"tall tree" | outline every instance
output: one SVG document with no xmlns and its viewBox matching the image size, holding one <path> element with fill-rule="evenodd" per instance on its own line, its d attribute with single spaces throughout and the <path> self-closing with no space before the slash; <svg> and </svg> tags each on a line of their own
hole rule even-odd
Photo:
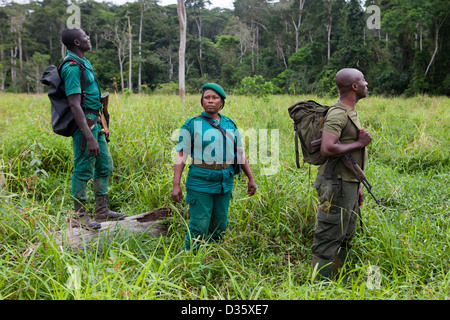
<svg viewBox="0 0 450 320">
<path fill-rule="evenodd" d="M 185 7 L 184 0 L 177 0 L 177 11 L 179 20 L 180 32 L 180 36 L 179 59 L 179 94 L 180 98 L 184 100 L 186 92 L 185 83 L 185 64 L 186 42 L 186 32 L 187 20 L 186 11 Z"/>
<path fill-rule="evenodd" d="M 130 19 L 130 17 L 128 13 L 127 15 L 128 26 L 127 31 L 128 42 L 129 56 L 129 64 L 128 83 L 128 88 L 131 92 L 133 87 L 132 84 L 132 29 Z"/>
<path fill-rule="evenodd" d="M 359 68 L 364 71 L 367 67 L 367 58 L 368 56 L 364 39 L 364 31 L 366 26 L 366 22 L 363 10 L 358 0 L 349 0 L 346 5 L 346 28 L 343 37 L 341 37 L 340 42 L 338 55 L 339 55 L 338 59 L 340 66 Z"/>
<path fill-rule="evenodd" d="M 209 5 L 211 4 L 210 0 L 186 0 L 186 8 L 191 12 L 191 16 L 193 17 L 196 24 L 198 33 L 199 49 L 199 58 L 201 61 L 202 57 L 202 14 L 205 8 L 205 5 Z"/>
<path fill-rule="evenodd" d="M 298 0 L 298 7 L 294 7 L 294 13 L 291 17 L 293 26 L 294 26 L 295 32 L 295 39 L 296 43 L 295 50 L 296 52 L 298 50 L 300 45 L 300 41 L 299 37 L 300 35 L 300 28 L 302 24 L 302 21 L 304 10 L 306 0 Z M 330 23 L 330 31 L 331 29 L 331 21 Z M 293 5 L 295 6 L 295 2 Z"/>
<path fill-rule="evenodd" d="M 13 86 L 16 86 L 18 80 L 17 79 L 18 75 L 20 79 L 22 79 L 23 73 L 23 28 L 27 13 L 27 5 L 15 3 L 13 2 L 10 7 L 5 8 L 5 12 L 8 14 L 10 21 L 10 34 L 14 36 L 14 40 L 13 44 L 10 48 L 11 66 L 11 77 Z M 19 61 L 19 69 L 17 66 L 17 56 Z M 17 68 L 19 72 L 17 72 Z"/>
<path fill-rule="evenodd" d="M 145 11 L 149 10 L 151 6 L 151 1 L 147 0 L 140 0 L 139 2 L 140 16 L 138 43 L 138 92 L 141 92 L 142 88 L 142 65 L 143 61 L 142 54 L 142 37 L 143 33 L 144 15 Z"/>
<path fill-rule="evenodd" d="M 256 63 L 258 59 L 260 30 L 262 29 L 267 30 L 264 21 L 269 12 L 268 11 L 268 4 L 266 0 L 236 0 L 234 3 L 236 13 L 239 18 L 250 26 L 250 31 L 252 36 L 251 47 L 251 66 L 252 76 L 255 72 Z"/>
<path fill-rule="evenodd" d="M 230 35 L 239 38 L 239 46 L 240 54 L 239 59 L 241 63 L 243 58 L 247 52 L 250 47 L 251 43 L 251 36 L 250 31 L 246 24 L 241 22 L 238 16 L 232 16 L 229 20 L 223 32 L 224 35 Z"/>
<path fill-rule="evenodd" d="M 116 18 L 113 26 L 107 26 L 104 32 L 104 38 L 114 44 L 117 50 L 117 56 L 119 64 L 120 71 L 121 91 L 123 93 L 125 88 L 124 79 L 124 64 L 126 57 L 126 50 L 129 43 L 127 32 L 128 27 L 126 23 L 121 22 L 119 18 Z"/>
</svg>

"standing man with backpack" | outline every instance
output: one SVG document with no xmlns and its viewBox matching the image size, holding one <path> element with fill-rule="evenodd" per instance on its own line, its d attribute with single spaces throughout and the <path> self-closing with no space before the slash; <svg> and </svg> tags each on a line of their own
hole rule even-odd
<svg viewBox="0 0 450 320">
<path fill-rule="evenodd" d="M 66 58 L 75 58 L 75 61 L 66 62 L 62 67 L 60 75 L 64 85 L 70 108 L 78 128 L 73 135 L 74 169 L 72 180 L 72 190 L 75 212 L 73 221 L 78 225 L 90 229 L 97 229 L 102 227 L 99 221 L 110 220 L 119 220 L 125 217 L 125 214 L 111 211 L 108 207 L 108 185 L 109 177 L 113 170 L 113 162 L 105 136 L 101 131 L 100 111 L 102 107 L 101 98 L 101 91 L 96 77 L 90 62 L 84 57 L 85 53 L 91 49 L 90 39 L 81 28 L 66 28 L 61 35 L 61 40 L 68 50 Z M 96 203 L 95 220 L 92 219 L 86 209 L 87 195 L 87 183 L 92 177 Z M 80 70 L 83 66 L 85 77 Z M 81 81 L 85 82 L 82 87 Z"/>
<path fill-rule="evenodd" d="M 325 118 L 322 135 L 321 154 L 328 159 L 326 163 L 319 167 L 318 174 L 313 186 L 317 190 L 319 202 L 312 248 L 313 253 L 312 268 L 316 280 L 332 280 L 347 261 L 348 261 L 353 239 L 360 214 L 359 210 L 364 200 L 364 195 L 361 185 L 354 175 L 337 159 L 346 154 L 351 154 L 363 170 L 367 157 L 366 146 L 371 142 L 372 138 L 369 132 L 361 127 L 356 110 L 356 105 L 359 100 L 367 96 L 368 92 L 368 84 L 365 80 L 363 74 L 357 69 L 346 68 L 339 71 L 336 75 L 336 82 L 340 95 L 340 100 L 330 108 Z"/>
</svg>

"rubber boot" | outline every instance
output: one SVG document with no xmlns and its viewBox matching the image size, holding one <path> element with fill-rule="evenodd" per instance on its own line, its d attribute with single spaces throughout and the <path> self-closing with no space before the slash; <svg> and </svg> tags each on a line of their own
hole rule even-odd
<svg viewBox="0 0 450 320">
<path fill-rule="evenodd" d="M 72 219 L 73 225 L 73 226 L 77 227 L 81 227 L 86 229 L 89 230 L 95 230 L 101 228 L 101 224 L 90 217 L 86 209 L 86 200 L 76 199 L 74 201 L 74 205 L 75 211 Z"/>
<path fill-rule="evenodd" d="M 333 279 L 333 261 L 331 260 L 325 260 L 320 258 L 315 255 L 313 255 L 312 262 L 312 274 L 313 282 L 326 281 L 332 281 Z"/>
<path fill-rule="evenodd" d="M 113 221 L 120 220 L 126 217 L 126 213 L 120 213 L 112 211 L 108 208 L 108 195 L 96 195 L 95 197 L 96 201 L 95 218 L 98 221 Z"/>
<path fill-rule="evenodd" d="M 345 282 L 348 280 L 349 264 L 350 255 L 349 251 L 345 248 L 341 247 L 338 251 L 338 252 L 334 257 L 333 264 L 334 262 L 333 268 L 333 272 L 336 278 L 338 278 L 340 273 L 342 272 L 343 276 L 342 277 L 342 281 Z"/>
</svg>

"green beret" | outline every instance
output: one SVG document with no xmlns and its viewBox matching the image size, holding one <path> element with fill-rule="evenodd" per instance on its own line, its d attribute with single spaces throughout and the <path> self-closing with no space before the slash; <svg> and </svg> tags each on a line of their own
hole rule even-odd
<svg viewBox="0 0 450 320">
<path fill-rule="evenodd" d="M 202 89 L 202 93 L 203 93 L 208 89 L 210 89 L 214 91 L 225 100 L 226 99 L 226 95 L 225 92 L 221 86 L 215 83 L 207 83 L 203 85 Z"/>
</svg>

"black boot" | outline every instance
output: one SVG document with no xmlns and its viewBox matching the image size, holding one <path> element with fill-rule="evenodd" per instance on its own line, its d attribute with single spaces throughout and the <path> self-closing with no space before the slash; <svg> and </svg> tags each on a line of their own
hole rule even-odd
<svg viewBox="0 0 450 320">
<path fill-rule="evenodd" d="M 74 201 L 74 206 L 75 210 L 72 221 L 73 222 L 73 226 L 77 227 L 81 227 L 89 230 L 93 230 L 101 228 L 101 224 L 90 217 L 86 209 L 86 200 L 76 199 Z"/>
<path fill-rule="evenodd" d="M 313 255 L 312 262 L 312 274 L 313 282 L 326 281 L 332 281 L 333 279 L 333 261 L 331 260 L 325 260 L 320 258 L 315 255 Z"/>
<path fill-rule="evenodd" d="M 349 273 L 348 275 L 349 269 L 350 252 L 346 249 L 347 248 L 341 247 L 338 251 L 338 252 L 334 257 L 334 261 L 333 272 L 337 279 L 340 275 L 341 272 L 342 274 L 341 278 L 344 283 L 348 280 Z"/>
<path fill-rule="evenodd" d="M 126 214 L 112 211 L 108 208 L 108 195 L 97 195 L 95 196 L 96 202 L 95 219 L 99 221 L 103 221 L 114 220 L 112 221 L 120 220 L 126 217 Z"/>
</svg>

